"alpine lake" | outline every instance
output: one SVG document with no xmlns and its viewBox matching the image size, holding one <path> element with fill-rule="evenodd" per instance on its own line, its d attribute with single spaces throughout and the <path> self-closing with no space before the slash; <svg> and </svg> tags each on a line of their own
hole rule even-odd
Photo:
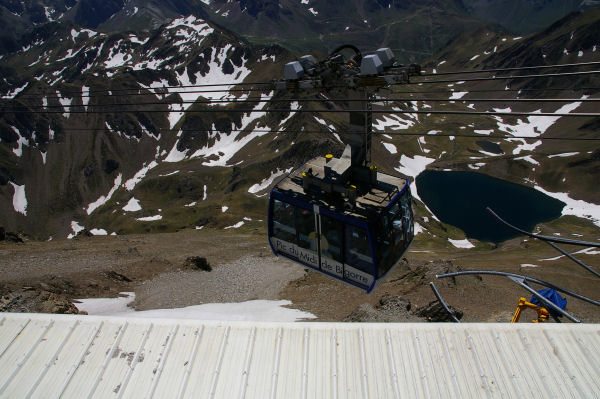
<svg viewBox="0 0 600 399">
<path fill-rule="evenodd" d="M 515 226 L 531 232 L 536 224 L 553 220 L 560 217 L 565 203 L 532 188 L 495 178 L 475 172 L 426 170 L 416 177 L 418 194 L 422 200 L 440 221 L 461 228 L 468 237 L 482 241 L 498 243 L 518 236 L 520 234 L 508 228 L 486 211 L 487 206 L 505 220 Z"/>
</svg>

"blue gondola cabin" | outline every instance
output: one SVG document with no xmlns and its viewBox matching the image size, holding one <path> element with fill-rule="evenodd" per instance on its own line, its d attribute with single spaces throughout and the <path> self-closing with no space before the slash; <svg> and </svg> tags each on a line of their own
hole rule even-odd
<svg viewBox="0 0 600 399">
<path fill-rule="evenodd" d="M 373 168 L 367 171 L 370 176 L 357 180 L 357 186 L 349 185 L 340 193 L 327 194 L 337 190 L 322 186 L 328 182 L 328 174 L 335 174 L 335 165 L 330 166 L 331 156 L 315 158 L 282 179 L 271 191 L 269 203 L 269 242 L 274 253 L 370 292 L 394 265 L 401 259 L 414 237 L 412 200 L 408 181 L 403 178 L 382 173 Z"/>
</svg>

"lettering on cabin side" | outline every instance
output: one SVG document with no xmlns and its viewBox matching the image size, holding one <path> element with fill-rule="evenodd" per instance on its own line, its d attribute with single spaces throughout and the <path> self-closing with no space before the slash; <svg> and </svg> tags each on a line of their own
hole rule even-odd
<svg viewBox="0 0 600 399">
<path fill-rule="evenodd" d="M 321 257 L 321 261 L 320 266 L 321 270 L 328 273 L 360 284 L 368 287 L 373 283 L 374 277 L 370 274 L 366 273 L 348 265 L 343 264 L 327 257 Z M 312 266 L 318 269 L 319 265 L 318 253 L 307 249 L 301 248 L 294 244 L 272 237 L 272 244 L 277 252 L 284 253 L 293 257 L 304 263 Z"/>
<path fill-rule="evenodd" d="M 303 262 L 311 265 L 315 267 L 318 267 L 318 258 L 316 253 L 302 248 L 297 247 L 298 255 L 298 259 Z"/>
<path fill-rule="evenodd" d="M 332 259 L 324 257 L 322 257 L 321 260 L 321 269 L 326 272 L 332 274 L 336 275 L 340 277 L 343 277 L 343 264 Z"/>
<path fill-rule="evenodd" d="M 308 264 L 317 268 L 319 263 L 317 254 L 313 251 L 301 248 L 294 244 L 281 240 L 277 238 L 273 237 L 272 240 L 273 248 L 274 246 L 276 252 L 284 253 L 293 257 L 304 263 Z"/>
<path fill-rule="evenodd" d="M 366 286 L 370 286 L 374 280 L 373 275 L 366 273 L 354 268 L 344 264 L 344 278 L 364 285 Z"/>
</svg>

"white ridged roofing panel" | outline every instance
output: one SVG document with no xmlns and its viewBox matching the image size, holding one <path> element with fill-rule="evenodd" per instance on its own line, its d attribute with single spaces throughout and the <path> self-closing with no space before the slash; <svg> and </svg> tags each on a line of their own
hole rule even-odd
<svg viewBox="0 0 600 399">
<path fill-rule="evenodd" d="M 420 324 L 208 322 L 183 320 L 105 318 L 101 317 L 28 314 L 4 314 L 0 322 L 0 398 L 364 398 L 421 398 L 572 397 L 579 398 L 600 397 L 600 325 L 550 324 Z"/>
</svg>

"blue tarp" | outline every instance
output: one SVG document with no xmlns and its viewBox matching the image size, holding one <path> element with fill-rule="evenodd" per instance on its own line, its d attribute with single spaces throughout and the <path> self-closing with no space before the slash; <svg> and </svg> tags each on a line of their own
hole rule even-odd
<svg viewBox="0 0 600 399">
<path fill-rule="evenodd" d="M 567 300 L 560 295 L 556 290 L 547 288 L 537 291 L 537 292 L 544 297 L 553 303 L 558 307 L 563 310 L 565 310 L 567 304 Z M 549 308 L 548 306 L 540 302 L 537 297 L 533 296 L 530 301 L 533 304 L 547 308 L 550 314 L 557 316 L 562 316 L 557 312 Z"/>
</svg>

